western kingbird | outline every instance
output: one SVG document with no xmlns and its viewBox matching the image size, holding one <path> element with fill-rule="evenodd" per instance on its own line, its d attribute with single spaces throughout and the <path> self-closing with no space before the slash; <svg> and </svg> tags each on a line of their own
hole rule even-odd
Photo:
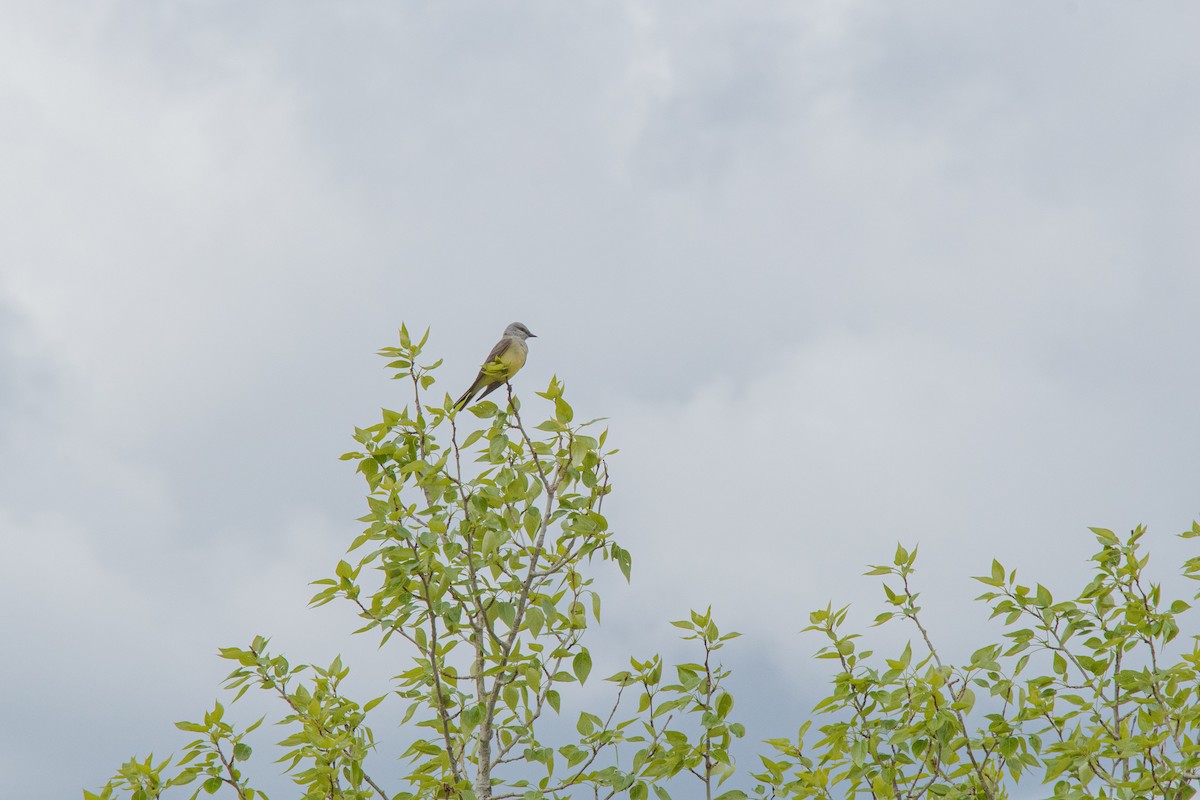
<svg viewBox="0 0 1200 800">
<path fill-rule="evenodd" d="M 455 403 L 455 408 L 461 409 L 474 400 L 481 399 L 510 380 L 525 364 L 528 351 L 527 338 L 536 338 L 525 325 L 519 322 L 515 322 L 507 326 L 500 340 L 493 348 L 483 363 L 477 377 L 470 387 Z M 483 387 L 487 387 L 478 398 L 474 397 Z"/>
</svg>

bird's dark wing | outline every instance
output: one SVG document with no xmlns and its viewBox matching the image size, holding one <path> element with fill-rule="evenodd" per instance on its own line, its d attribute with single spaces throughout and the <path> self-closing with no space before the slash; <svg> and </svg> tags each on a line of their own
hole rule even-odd
<svg viewBox="0 0 1200 800">
<path fill-rule="evenodd" d="M 502 337 L 500 341 L 495 345 L 483 362 L 484 367 L 490 363 L 500 358 L 513 344 L 513 339 L 509 337 Z"/>
</svg>

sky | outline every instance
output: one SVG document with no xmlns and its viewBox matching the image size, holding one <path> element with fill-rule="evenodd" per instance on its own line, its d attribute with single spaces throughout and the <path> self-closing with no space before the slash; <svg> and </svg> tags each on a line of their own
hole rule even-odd
<svg viewBox="0 0 1200 800">
<path fill-rule="evenodd" d="M 538 334 L 516 388 L 530 408 L 552 375 L 563 379 L 578 418 L 608 417 L 615 489 L 605 512 L 635 565 L 631 584 L 600 569 L 606 614 L 592 644 L 616 670 L 627 655 L 678 651 L 669 621 L 710 605 L 723 628 L 745 633 L 724 651 L 749 739 L 789 735 L 806 716 L 830 675 L 805 627 L 810 609 L 850 603 L 856 624 L 873 620 L 883 595 L 865 565 L 889 561 L 897 542 L 920 546 L 917 576 L 935 639 L 964 654 L 997 632 L 972 598 L 993 557 L 1067 595 L 1081 587 L 1094 543 L 1086 527 L 1150 525 L 1151 573 L 1187 597 L 1177 565 L 1193 552 L 1175 536 L 1200 514 L 1196 305 L 1200 295 L 1200 8 L 1187 2 L 645 2 L 514 3 L 16 2 L 0 6 L 0 616 L 6 648 L 0 663 L 0 764 L 13 797 L 50 800 L 99 786 L 131 754 L 166 754 L 188 740 L 172 723 L 204 715 L 229 668 L 214 652 L 262 633 L 295 661 L 327 662 L 343 652 L 365 690 L 397 672 L 338 607 L 307 610 L 308 582 L 328 574 L 359 528 L 364 486 L 337 456 L 352 448 L 352 429 L 405 402 L 374 350 L 394 343 L 399 325 L 430 332 L 441 388 L 457 397 L 505 325 L 519 319 Z M 286 798 L 287 781 L 264 759 L 261 782 Z M 872 641 L 900 646 L 911 633 L 888 626 Z"/>
</svg>

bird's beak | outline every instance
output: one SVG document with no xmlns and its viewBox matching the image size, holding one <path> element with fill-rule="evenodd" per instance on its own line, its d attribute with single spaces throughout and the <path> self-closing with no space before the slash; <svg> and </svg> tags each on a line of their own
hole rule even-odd
<svg viewBox="0 0 1200 800">
<path fill-rule="evenodd" d="M 528 332 L 528 338 L 538 338 L 537 335 L 534 334 L 530 332 L 529 334 Z"/>
</svg>

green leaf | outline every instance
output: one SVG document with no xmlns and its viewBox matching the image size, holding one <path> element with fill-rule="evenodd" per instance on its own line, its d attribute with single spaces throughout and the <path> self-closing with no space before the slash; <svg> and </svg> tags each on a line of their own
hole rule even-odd
<svg viewBox="0 0 1200 800">
<path fill-rule="evenodd" d="M 544 614 L 540 608 L 536 606 L 531 606 L 527 608 L 525 618 L 525 626 L 535 638 L 539 636 L 543 628 L 545 620 Z"/>
<path fill-rule="evenodd" d="M 585 648 L 575 655 L 572 663 L 573 671 L 575 675 L 581 684 L 585 682 L 592 668 L 592 661 L 590 655 Z"/>
<path fill-rule="evenodd" d="M 488 453 L 490 460 L 494 462 L 499 462 L 503 460 L 505 451 L 508 445 L 509 441 L 507 436 L 501 433 L 494 436 L 489 442 Z"/>
<path fill-rule="evenodd" d="M 571 406 L 566 403 L 561 397 L 554 398 L 555 410 L 555 418 L 559 423 L 566 424 L 570 423 L 573 418 L 573 412 Z"/>
<path fill-rule="evenodd" d="M 463 711 L 462 716 L 462 723 L 464 728 L 468 730 L 474 729 L 482 721 L 485 711 L 484 705 L 476 704 L 470 706 Z"/>
<path fill-rule="evenodd" d="M 630 580 L 631 562 L 630 554 L 615 544 L 612 544 L 612 553 L 617 562 L 619 567 L 627 582 Z"/>
<path fill-rule="evenodd" d="M 489 400 L 483 400 L 471 406 L 468 410 L 478 418 L 490 418 L 496 416 L 499 410 L 496 404 Z"/>
</svg>

